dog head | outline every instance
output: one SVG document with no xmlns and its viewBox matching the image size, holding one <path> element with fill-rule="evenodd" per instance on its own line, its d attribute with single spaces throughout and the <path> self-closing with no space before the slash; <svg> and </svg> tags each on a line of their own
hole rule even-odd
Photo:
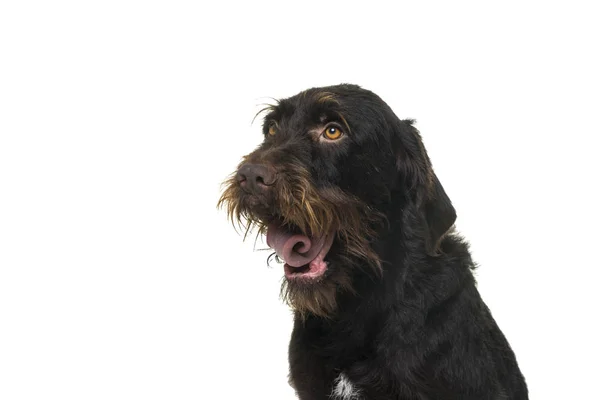
<svg viewBox="0 0 600 400">
<path fill-rule="evenodd" d="M 353 292 L 353 281 L 361 274 L 382 275 L 382 257 L 376 246 L 379 233 L 403 221 L 418 238 L 418 243 L 424 253 L 434 256 L 438 253 L 440 240 L 453 224 L 455 219 L 454 209 L 434 173 L 418 132 L 409 120 L 401 121 L 377 95 L 354 85 L 340 85 L 322 88 L 313 88 L 281 101 L 266 110 L 263 127 L 264 140 L 255 151 L 245 156 L 237 170 L 227 182 L 219 204 L 226 207 L 230 218 L 249 229 L 254 226 L 267 237 L 267 243 L 284 262 L 285 279 L 282 288 L 282 296 L 296 311 L 329 317 L 336 309 L 338 292 Z"/>
</svg>

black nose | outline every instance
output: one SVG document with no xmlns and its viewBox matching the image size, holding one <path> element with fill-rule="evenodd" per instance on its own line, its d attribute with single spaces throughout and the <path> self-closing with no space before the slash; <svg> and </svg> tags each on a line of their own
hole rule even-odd
<svg viewBox="0 0 600 400">
<path fill-rule="evenodd" d="M 257 193 L 269 190 L 276 180 L 276 173 L 274 169 L 266 165 L 258 164 L 244 163 L 238 170 L 237 175 L 237 179 L 243 189 L 249 192 Z"/>
</svg>

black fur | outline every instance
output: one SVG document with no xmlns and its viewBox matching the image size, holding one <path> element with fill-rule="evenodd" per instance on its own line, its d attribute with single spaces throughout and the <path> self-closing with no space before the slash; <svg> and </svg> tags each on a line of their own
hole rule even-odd
<svg viewBox="0 0 600 400">
<path fill-rule="evenodd" d="M 456 216 L 453 206 L 433 171 L 419 134 L 411 120 L 400 120 L 378 96 L 353 84 L 311 89 L 279 102 L 265 119 L 265 142 L 249 157 L 269 163 L 276 169 L 289 158 L 310 172 L 311 184 L 318 189 L 337 188 L 350 197 L 360 200 L 370 212 L 383 217 L 365 222 L 366 242 L 375 255 L 347 254 L 343 237 L 337 237 L 327 257 L 329 265 L 327 275 L 303 295 L 311 297 L 325 284 L 335 287 L 335 308 L 329 309 L 326 315 L 297 311 L 289 349 L 290 381 L 301 400 L 331 400 L 335 380 L 342 372 L 360 392 L 360 399 L 479 399 L 528 399 L 527 388 L 511 348 L 478 293 L 473 275 L 474 264 L 465 241 L 452 231 Z M 307 137 L 307 132 L 326 115 L 346 128 L 346 138 L 336 143 L 323 143 Z M 242 213 L 265 225 L 278 211 L 272 202 L 265 201 L 261 209 L 240 205 Z M 269 123 L 277 122 L 279 137 L 271 138 L 268 134 Z M 338 284 L 342 275 L 352 286 Z"/>
</svg>

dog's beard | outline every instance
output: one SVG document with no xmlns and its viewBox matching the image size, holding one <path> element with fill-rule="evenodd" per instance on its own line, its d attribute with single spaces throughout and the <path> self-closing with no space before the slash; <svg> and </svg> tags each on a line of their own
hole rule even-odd
<svg viewBox="0 0 600 400">
<path fill-rule="evenodd" d="M 219 201 L 219 206 L 225 206 L 230 220 L 245 232 L 245 236 L 254 228 L 258 234 L 265 234 L 269 225 L 275 221 L 279 226 L 299 232 L 309 237 L 325 235 L 333 235 L 334 243 L 324 260 L 329 261 L 336 263 L 317 279 L 284 279 L 281 288 L 281 298 L 302 315 L 312 314 L 324 317 L 331 316 L 337 308 L 337 294 L 341 292 L 353 292 L 352 283 L 352 275 L 358 269 L 364 269 L 366 273 L 380 274 L 381 270 L 379 257 L 371 246 L 375 233 L 375 226 L 382 222 L 382 215 L 354 196 L 348 194 L 337 187 L 315 188 L 306 169 L 295 168 L 293 173 L 286 174 L 285 179 L 279 179 L 273 189 L 273 198 L 259 198 L 245 194 L 233 176 L 226 182 L 227 186 Z"/>
<path fill-rule="evenodd" d="M 334 314 L 338 307 L 337 300 L 337 293 L 346 292 L 354 293 L 350 271 L 341 269 L 330 276 L 325 278 L 318 282 L 308 282 L 284 279 L 282 283 L 280 294 L 283 301 L 296 311 L 304 318 L 311 314 L 323 317 L 330 317 Z"/>
</svg>

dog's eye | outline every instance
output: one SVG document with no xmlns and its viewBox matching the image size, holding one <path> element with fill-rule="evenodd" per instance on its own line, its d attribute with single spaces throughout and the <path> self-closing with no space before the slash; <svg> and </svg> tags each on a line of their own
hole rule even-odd
<svg viewBox="0 0 600 400">
<path fill-rule="evenodd" d="M 342 136 L 342 132 L 339 128 L 332 126 L 326 128 L 324 132 L 324 136 L 328 139 L 332 140 L 336 140 Z"/>
<path fill-rule="evenodd" d="M 268 129 L 268 134 L 272 136 L 276 134 L 277 132 L 276 126 L 275 124 L 271 124 Z"/>
</svg>

